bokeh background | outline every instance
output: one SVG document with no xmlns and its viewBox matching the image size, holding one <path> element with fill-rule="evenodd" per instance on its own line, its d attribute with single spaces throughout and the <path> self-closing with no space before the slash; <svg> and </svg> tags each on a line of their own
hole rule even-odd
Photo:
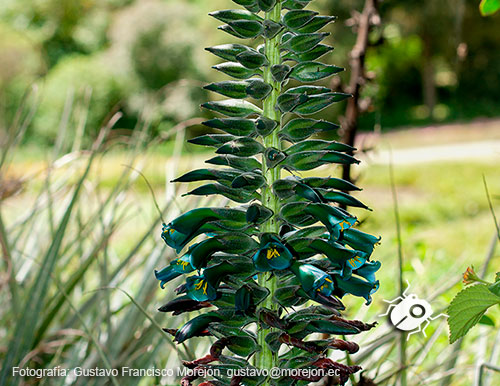
<svg viewBox="0 0 500 386">
<path fill-rule="evenodd" d="M 173 286 L 160 290 L 152 272 L 174 258 L 159 238 L 161 225 L 147 184 L 132 167 L 142 172 L 151 184 L 166 221 L 195 206 L 223 204 L 221 199 L 180 197 L 189 188 L 168 183 L 173 177 L 202 164 L 209 154 L 184 143 L 185 139 L 206 131 L 199 122 L 211 116 L 198 105 L 211 97 L 201 86 L 224 78 L 210 67 L 219 62 L 203 48 L 235 40 L 217 29 L 218 22 L 207 16 L 209 11 L 237 7 L 229 0 L 1 0 L 0 13 L 0 234 L 3 267 L 0 279 L 0 358 L 9 359 L 9 340 L 18 341 L 14 360 L 32 368 L 69 367 L 177 367 L 180 359 L 203 356 L 208 346 L 195 339 L 176 349 L 160 328 L 179 328 L 187 316 L 169 317 L 155 310 L 173 297 Z M 461 274 L 471 263 L 490 280 L 500 265 L 494 221 L 483 181 L 487 183 L 493 210 L 500 205 L 500 13 L 484 18 L 478 10 L 478 0 L 384 0 L 380 5 L 380 25 L 372 29 L 366 59 L 369 80 L 363 88 L 358 146 L 363 165 L 353 171 L 364 191 L 358 196 L 375 211 L 359 214 L 364 229 L 384 238 L 375 255 L 384 264 L 380 273 L 381 287 L 369 309 L 356 299 L 347 299 L 348 316 L 379 321 L 381 327 L 359 339 L 366 349 L 353 358 L 366 369 L 366 375 L 382 385 L 395 385 L 400 372 L 401 357 L 397 335 L 379 314 L 385 312 L 384 300 L 398 295 L 398 249 L 402 250 L 404 279 L 410 280 L 413 292 L 432 302 L 435 312 L 442 312 L 461 287 Z M 495 308 L 490 315 L 496 326 L 477 326 L 460 344 L 448 345 L 446 321 L 433 321 L 426 336 L 413 336 L 405 350 L 409 385 L 476 385 L 482 361 L 498 364 L 500 352 L 500 313 Z M 364 1 L 317 0 L 310 6 L 324 14 L 339 16 L 338 21 L 327 28 L 334 51 L 323 60 L 347 68 L 330 86 L 339 88 L 350 79 L 348 55 L 357 39 L 352 17 L 363 10 Z M 131 385 L 176 384 L 176 380 L 153 378 L 136 379 L 19 379 L 20 384 L 110 384 Z M 325 113 L 325 118 L 342 122 L 345 106 L 341 104 Z M 103 127 L 108 129 L 100 150 L 93 157 L 90 151 Z M 486 371 L 482 385 L 500 384 L 500 374 Z M 13 333 L 21 322 L 30 327 L 20 335 Z M 335 169 L 323 169 L 325 175 L 340 173 Z M 400 224 L 399 247 L 396 217 Z"/>
</svg>

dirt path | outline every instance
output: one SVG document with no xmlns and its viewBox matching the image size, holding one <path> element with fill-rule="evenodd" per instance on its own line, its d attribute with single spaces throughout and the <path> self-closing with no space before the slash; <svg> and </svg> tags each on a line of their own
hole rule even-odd
<svg viewBox="0 0 500 386">
<path fill-rule="evenodd" d="M 380 135 L 372 134 L 365 134 L 359 137 L 357 145 L 358 148 L 370 148 L 374 150 L 357 156 L 362 160 L 372 164 L 388 164 L 392 158 L 394 164 L 415 164 L 428 162 L 443 161 L 476 160 L 500 163 L 500 120 L 488 120 L 466 124 L 448 125 L 402 130 Z"/>
</svg>

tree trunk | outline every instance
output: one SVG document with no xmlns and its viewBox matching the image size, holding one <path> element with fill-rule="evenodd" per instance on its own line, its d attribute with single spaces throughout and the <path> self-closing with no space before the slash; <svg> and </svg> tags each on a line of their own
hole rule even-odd
<svg viewBox="0 0 500 386">
<path fill-rule="evenodd" d="M 341 137 L 341 141 L 351 146 L 354 146 L 358 127 L 358 121 L 360 113 L 360 109 L 359 105 L 361 88 L 366 81 L 365 66 L 365 58 L 368 45 L 368 38 L 370 30 L 372 18 L 377 15 L 377 4 L 378 0 L 366 0 L 362 13 L 358 16 L 357 29 L 357 37 L 355 45 L 350 54 L 350 65 L 351 75 L 348 89 L 346 91 L 352 94 L 352 98 L 348 99 L 345 117 L 343 121 L 343 126 L 340 132 Z M 342 179 L 352 182 L 351 169 L 350 165 L 343 165 Z"/>
</svg>

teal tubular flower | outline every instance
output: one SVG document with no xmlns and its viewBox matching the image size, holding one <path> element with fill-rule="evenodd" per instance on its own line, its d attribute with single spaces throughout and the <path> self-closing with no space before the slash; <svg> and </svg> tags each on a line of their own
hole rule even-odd
<svg viewBox="0 0 500 386">
<path fill-rule="evenodd" d="M 359 256 L 361 255 L 356 254 L 356 255 L 346 261 L 346 265 L 349 269 L 354 270 L 355 270 L 362 267 L 366 262 L 366 258 Z"/>
<path fill-rule="evenodd" d="M 305 212 L 311 215 L 318 220 L 323 223 L 330 233 L 330 238 L 333 240 L 338 240 L 342 232 L 352 227 L 356 222 L 356 218 L 344 211 L 338 208 L 325 204 L 311 203 L 305 207 Z"/>
<path fill-rule="evenodd" d="M 217 290 L 210 284 L 206 278 L 202 275 L 203 276 L 191 276 L 186 279 L 186 294 L 190 299 L 202 302 L 203 301 L 209 301 L 217 299 Z"/>
<path fill-rule="evenodd" d="M 210 323 L 219 321 L 223 318 L 213 312 L 205 313 L 194 318 L 185 324 L 176 332 L 174 340 L 179 344 L 195 336 L 199 336 L 205 334 L 206 330 Z"/>
<path fill-rule="evenodd" d="M 293 257 L 290 251 L 281 242 L 277 236 L 270 234 L 264 234 L 261 239 L 261 243 L 262 247 L 257 251 L 253 257 L 254 264 L 257 270 L 261 272 L 265 272 L 275 270 L 282 270 L 288 268 L 291 264 Z"/>
<path fill-rule="evenodd" d="M 347 279 L 342 277 L 340 274 L 334 274 L 333 276 L 335 283 L 335 294 L 342 298 L 346 294 L 351 294 L 355 296 L 362 297 L 366 299 L 366 305 L 370 304 L 372 300 L 371 295 L 377 291 L 379 287 L 379 280 L 373 282 L 367 281 L 355 276 L 352 276 Z"/>
<path fill-rule="evenodd" d="M 342 238 L 341 243 L 348 245 L 354 249 L 367 253 L 367 259 L 372 253 L 376 244 L 380 242 L 380 237 L 376 237 L 360 231 L 355 229 L 346 229 L 342 234 Z"/>
<path fill-rule="evenodd" d="M 326 296 L 330 296 L 334 289 L 334 284 L 331 276 L 315 266 L 310 264 L 301 264 L 296 261 L 290 268 L 301 284 L 303 289 L 309 296 L 314 297 L 316 292 Z"/>
<path fill-rule="evenodd" d="M 167 225 L 163 223 L 161 238 L 178 253 L 184 248 L 186 244 L 199 234 L 203 233 L 202 226 L 208 222 L 222 219 L 229 220 L 245 224 L 246 222 L 245 214 L 244 210 L 234 209 L 204 208 L 198 208 L 190 211 L 175 219 Z"/>
<path fill-rule="evenodd" d="M 175 260 L 174 260 L 166 267 L 158 271 L 156 270 L 154 271 L 156 279 L 160 281 L 160 285 L 163 290 L 165 284 L 179 276 L 183 274 L 192 273 L 195 269 L 191 263 L 191 255 L 187 254 Z"/>
<path fill-rule="evenodd" d="M 382 264 L 378 261 L 374 261 L 370 262 L 367 262 L 361 267 L 355 271 L 356 274 L 364 278 L 369 282 L 375 284 L 377 281 L 375 275 L 376 272 L 380 269 L 381 265 Z"/>
</svg>

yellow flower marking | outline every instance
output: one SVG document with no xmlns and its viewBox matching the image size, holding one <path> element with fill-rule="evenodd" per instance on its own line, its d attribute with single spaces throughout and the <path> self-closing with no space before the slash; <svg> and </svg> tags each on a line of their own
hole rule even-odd
<svg viewBox="0 0 500 386">
<path fill-rule="evenodd" d="M 326 283 L 324 284 L 319 288 L 318 287 L 317 292 L 321 292 L 323 289 L 328 287 L 328 286 Z M 331 279 L 327 277 L 326 279 L 325 277 L 325 281 L 331 283 L 333 283 Z"/>
<path fill-rule="evenodd" d="M 279 257 L 280 255 L 280 254 L 276 248 L 274 247 L 267 250 L 267 259 L 273 259 L 275 257 Z"/>
<path fill-rule="evenodd" d="M 203 286 L 203 294 L 207 295 L 207 289 L 208 283 L 203 280 L 199 280 L 197 284 L 195 284 L 195 290 L 199 291 Z"/>
<path fill-rule="evenodd" d="M 340 223 L 339 224 L 340 226 L 342 231 L 344 231 L 345 226 L 347 228 L 351 227 L 350 226 L 350 223 L 348 221 L 344 220 Z"/>
<path fill-rule="evenodd" d="M 356 263 L 361 261 L 359 256 L 356 256 L 352 258 L 347 261 L 352 265 L 355 265 Z"/>
<path fill-rule="evenodd" d="M 175 231 L 176 230 L 172 228 L 170 229 L 169 230 L 170 234 L 173 234 Z"/>
<path fill-rule="evenodd" d="M 190 263 L 185 261 L 179 260 L 177 262 L 178 265 L 182 265 L 184 267 L 181 269 L 185 270 L 186 268 Z"/>
<path fill-rule="evenodd" d="M 206 284 L 204 280 L 200 280 L 199 282 L 194 285 L 194 289 L 197 291 L 201 290 L 201 287 L 203 287 L 203 294 L 205 295 L 207 294 L 207 290 L 208 284 L 207 282 Z M 205 283 L 205 285 L 202 284 Z"/>
</svg>

